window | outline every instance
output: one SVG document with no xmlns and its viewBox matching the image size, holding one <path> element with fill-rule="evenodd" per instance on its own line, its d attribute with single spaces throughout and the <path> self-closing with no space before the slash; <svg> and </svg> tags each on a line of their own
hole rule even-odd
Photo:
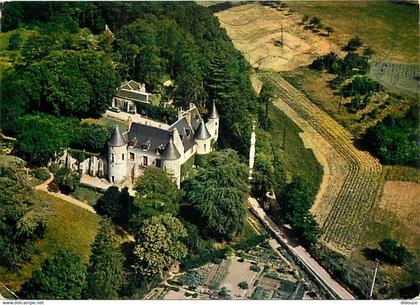
<svg viewBox="0 0 420 305">
<path fill-rule="evenodd" d="M 157 168 L 161 168 L 162 166 L 162 164 L 161 159 L 156 159 L 156 166 Z"/>
<path fill-rule="evenodd" d="M 204 152 L 206 152 L 207 146 L 208 145 L 204 144 Z"/>
<path fill-rule="evenodd" d="M 111 154 L 111 162 L 114 162 L 114 154 Z"/>
<path fill-rule="evenodd" d="M 112 183 L 114 183 L 114 176 L 112 176 L 111 179 Z"/>
<path fill-rule="evenodd" d="M 143 166 L 148 166 L 148 157 L 147 156 L 143 156 Z"/>
<path fill-rule="evenodd" d="M 135 153 L 130 152 L 129 155 L 129 159 L 132 161 L 136 160 L 135 159 Z"/>
<path fill-rule="evenodd" d="M 124 154 L 122 154 L 122 160 L 124 160 Z"/>
<path fill-rule="evenodd" d="M 189 129 L 185 129 L 186 136 L 189 137 L 190 137 L 191 131 Z"/>
</svg>

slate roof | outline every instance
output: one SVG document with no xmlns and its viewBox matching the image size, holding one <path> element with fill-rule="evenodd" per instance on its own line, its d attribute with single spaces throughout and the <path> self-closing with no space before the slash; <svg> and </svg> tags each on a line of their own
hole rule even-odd
<svg viewBox="0 0 420 305">
<path fill-rule="evenodd" d="M 172 138 L 170 138 L 168 143 L 164 149 L 162 153 L 162 158 L 166 160 L 176 160 L 180 158 L 181 156 L 174 144 L 172 140 Z"/>
<path fill-rule="evenodd" d="M 213 101 L 212 106 L 209 112 L 208 118 L 211 119 L 215 119 L 219 118 L 219 114 L 218 113 L 214 102 Z"/>
<path fill-rule="evenodd" d="M 197 108 L 195 107 L 191 109 L 187 112 L 191 113 L 191 125 L 194 131 L 195 130 L 196 130 L 200 124 L 201 120 L 202 122 L 201 116 Z"/>
<path fill-rule="evenodd" d="M 188 151 L 194 144 L 195 143 L 193 138 L 194 136 L 194 130 L 192 130 L 185 117 L 172 124 L 169 128 L 169 130 L 177 129 L 178 132 L 181 137 L 184 148 L 184 152 Z M 187 130 L 191 131 L 190 132 L 189 137 L 187 134 Z"/>
<path fill-rule="evenodd" d="M 194 138 L 202 140 L 209 139 L 211 136 L 204 122 L 205 121 L 201 121 L 201 122 L 195 133 Z"/>
<path fill-rule="evenodd" d="M 117 124 L 113 131 L 112 136 L 109 142 L 108 142 L 110 146 L 121 146 L 126 145 L 127 142 L 125 138 L 121 132 Z"/>
<path fill-rule="evenodd" d="M 129 91 L 124 89 L 120 89 L 116 94 L 116 97 L 118 97 L 134 101 L 139 102 L 147 102 L 147 95 L 149 94 L 138 92 Z"/>
<path fill-rule="evenodd" d="M 162 149 L 166 146 L 169 141 L 170 135 L 170 131 L 151 126 L 141 124 L 133 122 L 130 129 L 128 133 L 128 139 L 133 146 L 134 147 L 139 149 L 143 149 L 143 145 L 148 144 L 147 152 L 156 154 L 157 149 Z"/>
</svg>

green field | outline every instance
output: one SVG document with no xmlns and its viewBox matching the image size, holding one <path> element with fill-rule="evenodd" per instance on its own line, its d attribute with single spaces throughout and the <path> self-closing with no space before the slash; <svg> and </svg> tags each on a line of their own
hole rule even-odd
<svg viewBox="0 0 420 305">
<path fill-rule="evenodd" d="M 103 117 L 99 119 L 96 119 L 90 118 L 84 119 L 81 121 L 90 124 L 97 124 L 111 128 L 113 128 L 117 125 L 118 125 L 121 131 L 124 132 L 127 130 L 128 130 L 128 123 L 124 121 L 119 120 L 108 117 Z"/>
<path fill-rule="evenodd" d="M 32 261 L 23 265 L 19 273 L 10 273 L 0 266 L 0 282 L 9 287 L 14 291 L 18 291 L 21 284 L 29 279 L 33 271 L 40 267 L 41 262 L 59 248 L 64 247 L 72 249 L 79 254 L 85 263 L 88 262 L 90 254 L 90 246 L 94 239 L 99 223 L 99 216 L 46 193 L 42 191 L 35 191 L 36 196 L 50 207 L 52 213 L 48 220 L 46 233 L 44 239 L 38 242 L 36 249 L 36 253 L 33 257 Z"/>
<path fill-rule="evenodd" d="M 374 58 L 379 61 L 394 61 L 402 63 L 418 63 L 420 58 L 419 33 L 418 21 L 419 17 L 418 7 L 411 5 L 407 5 L 397 4 L 390 1 L 287 1 L 288 6 L 302 15 L 315 16 L 320 18 L 325 26 L 330 26 L 334 28 L 334 32 L 330 38 L 339 45 L 343 46 L 351 37 L 356 35 L 362 38 L 366 45 L 372 47 L 375 53 Z"/>
<path fill-rule="evenodd" d="M 99 192 L 95 191 L 90 188 L 80 185 L 76 190 L 75 192 L 71 193 L 71 196 L 81 201 L 86 202 L 91 206 L 94 206 L 97 202 L 97 201 L 103 194 Z"/>
<path fill-rule="evenodd" d="M 311 188 L 316 192 L 321 184 L 323 172 L 321 167 L 311 149 L 306 149 L 299 135 L 301 129 L 294 123 L 282 112 L 277 108 L 273 106 L 269 106 L 269 116 L 273 125 L 271 131 L 267 132 L 261 130 L 257 130 L 256 153 L 263 152 L 269 152 L 273 150 L 280 153 L 285 161 L 288 180 L 295 176 L 301 176 L 309 183 Z"/>
</svg>

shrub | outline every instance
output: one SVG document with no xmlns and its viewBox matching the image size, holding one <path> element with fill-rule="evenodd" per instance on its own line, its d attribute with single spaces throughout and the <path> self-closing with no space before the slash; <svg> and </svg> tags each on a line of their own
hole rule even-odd
<svg viewBox="0 0 420 305">
<path fill-rule="evenodd" d="M 7 49 L 11 51 L 19 49 L 19 47 L 21 43 L 21 37 L 19 33 L 20 32 L 14 32 L 9 38 L 8 48 Z"/>
<path fill-rule="evenodd" d="M 223 299 L 229 299 L 231 298 L 230 291 L 225 287 L 223 287 L 219 290 L 218 295 L 219 297 Z"/>
<path fill-rule="evenodd" d="M 238 285 L 241 289 L 245 290 L 249 288 L 249 286 L 247 282 L 245 281 L 243 281 L 238 284 Z"/>
<path fill-rule="evenodd" d="M 404 245 L 400 244 L 394 239 L 386 238 L 379 243 L 381 250 L 383 259 L 387 262 L 392 264 L 399 265 L 408 264 L 412 261 L 414 257 L 412 253 L 410 253 Z"/>
<path fill-rule="evenodd" d="M 250 268 L 251 271 L 256 272 L 258 272 L 262 269 L 257 265 L 251 265 Z"/>
<path fill-rule="evenodd" d="M 32 170 L 32 173 L 34 176 L 36 178 L 43 181 L 48 180 L 46 179 L 50 178 L 50 174 L 47 169 L 43 168 L 37 168 Z"/>
<path fill-rule="evenodd" d="M 179 278 L 179 284 L 183 285 L 187 285 L 191 287 L 195 287 L 194 288 L 189 290 L 195 290 L 196 286 L 199 286 L 204 284 L 206 279 L 206 275 L 201 271 L 197 270 L 193 270 L 183 275 Z"/>
<path fill-rule="evenodd" d="M 66 194 L 73 192 L 74 192 L 79 185 L 81 177 L 81 174 L 68 168 L 62 167 L 57 169 L 57 167 L 52 167 L 49 169 L 53 172 L 54 176 L 54 180 L 60 191 Z"/>
</svg>

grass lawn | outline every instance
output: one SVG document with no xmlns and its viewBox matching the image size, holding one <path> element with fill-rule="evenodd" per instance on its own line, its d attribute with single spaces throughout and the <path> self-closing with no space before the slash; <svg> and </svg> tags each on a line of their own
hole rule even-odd
<svg viewBox="0 0 420 305">
<path fill-rule="evenodd" d="M 28 280 L 34 270 L 40 267 L 42 261 L 49 256 L 56 250 L 62 247 L 70 248 L 80 255 L 84 262 L 87 263 L 90 255 L 90 246 L 94 239 L 99 225 L 99 216 L 41 191 L 35 191 L 36 196 L 43 202 L 47 203 L 51 208 L 52 214 L 49 219 L 47 224 L 47 228 L 44 239 L 38 242 L 35 254 L 32 261 L 23 265 L 19 273 L 10 273 L 0 266 L 0 282 L 9 287 L 14 291 L 18 291 L 22 283 Z"/>
<path fill-rule="evenodd" d="M 19 29 L 6 32 L 0 32 L 0 52 L 1 50 L 0 59 L 0 74 L 13 66 L 14 58 L 18 56 L 19 52 L 18 50 L 12 51 L 7 50 L 9 43 L 9 38 L 13 33 L 17 32 L 21 35 L 20 48 L 24 41 L 32 34 L 38 31 L 23 29 Z"/>
<path fill-rule="evenodd" d="M 117 125 L 118 125 L 121 131 L 124 132 L 128 130 L 128 123 L 120 120 L 115 119 L 108 117 L 103 117 L 99 119 L 87 118 L 89 119 L 83 119 L 82 121 L 87 123 L 90 124 L 97 124 L 111 128 L 114 128 L 116 124 Z"/>
<path fill-rule="evenodd" d="M 71 196 L 81 201 L 87 202 L 90 206 L 94 206 L 97 202 L 97 201 L 103 194 L 99 192 L 97 192 L 87 187 L 85 187 L 81 185 L 77 188 L 75 192 L 71 194 Z"/>
<path fill-rule="evenodd" d="M 334 31 L 330 38 L 336 43 L 342 46 L 352 37 L 357 35 L 362 38 L 366 45 L 372 47 L 375 53 L 374 58 L 381 61 L 395 61 L 405 63 L 418 63 L 420 51 L 418 40 L 419 36 L 418 20 L 419 16 L 418 8 L 414 5 L 407 5 L 397 4 L 390 1 L 292 1 L 288 0 L 286 5 L 303 15 L 321 18 L 324 25 L 333 27 Z"/>
<path fill-rule="evenodd" d="M 269 117 L 272 119 L 273 127 L 269 133 L 261 130 L 257 130 L 256 153 L 263 152 L 275 152 L 281 155 L 285 161 L 288 179 L 290 181 L 295 176 L 300 176 L 306 179 L 312 189 L 316 191 L 318 190 L 321 183 L 323 172 L 321 167 L 312 151 L 312 150 L 305 148 L 299 134 L 302 130 L 295 124 L 282 112 L 277 108 L 273 106 L 270 106 L 269 111 Z"/>
</svg>

